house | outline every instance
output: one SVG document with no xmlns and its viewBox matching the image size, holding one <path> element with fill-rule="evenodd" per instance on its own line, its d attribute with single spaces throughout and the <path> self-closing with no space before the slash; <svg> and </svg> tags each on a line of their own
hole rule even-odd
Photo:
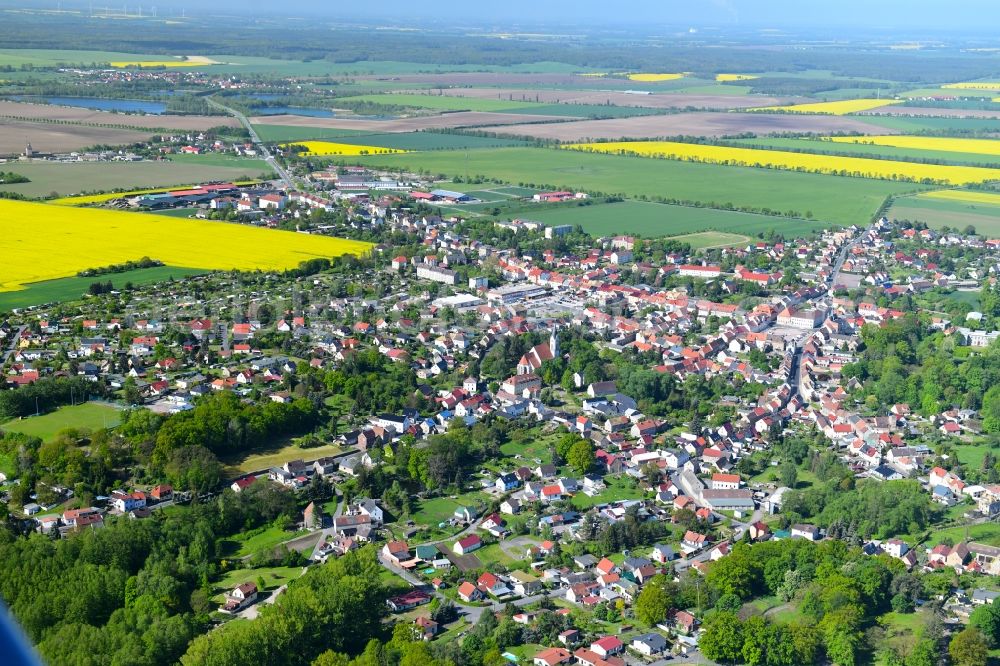
<svg viewBox="0 0 1000 666">
<path fill-rule="evenodd" d="M 253 475 L 235 480 L 229 487 L 236 493 L 240 493 L 251 485 L 257 480 Z"/>
<path fill-rule="evenodd" d="M 681 610 L 675 610 L 670 617 L 671 625 L 680 633 L 691 636 L 697 627 L 697 619 L 689 612 Z"/>
<path fill-rule="evenodd" d="M 712 475 L 711 482 L 712 489 L 717 490 L 734 490 L 740 488 L 741 480 L 738 474 L 716 473 Z"/>
<path fill-rule="evenodd" d="M 551 647 L 538 652 L 534 657 L 532 663 L 536 666 L 557 666 L 561 664 L 570 664 L 573 660 L 573 656 L 568 650 L 561 648 Z"/>
<path fill-rule="evenodd" d="M 495 485 L 498 491 L 503 492 L 511 491 L 517 488 L 520 484 L 518 477 L 512 473 L 506 473 L 500 475 L 496 480 Z"/>
<path fill-rule="evenodd" d="M 453 517 L 457 520 L 466 523 L 470 523 L 475 520 L 478 514 L 476 509 L 468 506 L 459 506 L 453 513 Z"/>
<path fill-rule="evenodd" d="M 146 507 L 146 497 L 145 493 L 137 491 L 129 493 L 118 491 L 113 491 L 111 495 L 112 503 L 115 508 L 122 513 L 126 513 L 133 510 Z"/>
<path fill-rule="evenodd" d="M 482 591 L 477 588 L 472 582 L 465 581 L 457 588 L 458 596 L 466 603 L 477 601 L 481 601 L 485 596 Z"/>
<path fill-rule="evenodd" d="M 404 612 L 430 602 L 432 597 L 425 592 L 418 590 L 411 590 L 406 593 L 389 598 L 386 603 L 392 612 Z"/>
<path fill-rule="evenodd" d="M 973 605 L 983 605 L 995 603 L 995 599 L 1000 598 L 1000 592 L 978 588 L 973 591 L 971 598 Z"/>
<path fill-rule="evenodd" d="M 510 515 L 517 515 L 520 511 L 521 506 L 519 500 L 512 498 L 508 498 L 501 503 L 499 508 L 502 513 Z"/>
<path fill-rule="evenodd" d="M 434 638 L 439 631 L 439 627 L 438 623 L 426 617 L 420 616 L 414 622 L 414 632 L 418 639 L 428 641 Z"/>
<path fill-rule="evenodd" d="M 490 595 L 497 597 L 508 595 L 512 592 L 503 581 L 494 574 L 489 572 L 484 572 L 477 580 L 477 587 Z"/>
<path fill-rule="evenodd" d="M 791 538 L 803 538 L 812 541 L 817 541 L 820 537 L 819 530 L 816 526 L 804 524 L 796 524 L 791 527 Z"/>
<path fill-rule="evenodd" d="M 470 535 L 456 542 L 453 547 L 454 552 L 459 555 L 464 555 L 474 551 L 482 547 L 482 539 L 477 535 Z"/>
<path fill-rule="evenodd" d="M 158 502 L 166 501 L 172 499 L 173 495 L 173 487 L 168 484 L 162 484 L 153 487 L 150 492 L 151 497 Z"/>
<path fill-rule="evenodd" d="M 410 552 L 408 544 L 404 541 L 389 541 L 382 549 L 381 553 L 384 558 L 398 567 L 401 563 L 410 559 Z"/>
<path fill-rule="evenodd" d="M 317 529 L 322 527 L 323 519 L 322 507 L 317 506 L 314 502 L 310 502 L 305 508 L 303 512 L 303 526 L 307 529 Z"/>
<path fill-rule="evenodd" d="M 535 576 L 519 570 L 514 570 L 509 574 L 509 578 L 513 581 L 514 587 L 514 591 L 521 596 L 529 596 L 539 591 L 542 587 L 541 583 Z"/>
<path fill-rule="evenodd" d="M 633 638 L 630 645 L 632 649 L 647 657 L 663 653 L 667 647 L 667 642 L 665 638 L 657 633 L 650 632 Z"/>
<path fill-rule="evenodd" d="M 654 546 L 650 557 L 654 561 L 664 564 L 669 562 L 676 558 L 676 555 L 673 550 L 669 545 L 657 544 Z"/>
<path fill-rule="evenodd" d="M 682 549 L 687 555 L 698 551 L 705 547 L 708 543 L 708 539 L 707 536 L 688 530 L 685 534 L 682 540 Z"/>
<path fill-rule="evenodd" d="M 240 611 L 250 605 L 257 599 L 258 589 L 255 583 L 248 582 L 240 585 L 233 589 L 226 597 L 225 603 L 219 610 L 228 613 L 235 613 Z"/>
<path fill-rule="evenodd" d="M 591 650 L 603 658 L 619 654 L 625 651 L 625 646 L 623 642 L 615 636 L 607 635 L 593 642 L 590 647 Z"/>
</svg>

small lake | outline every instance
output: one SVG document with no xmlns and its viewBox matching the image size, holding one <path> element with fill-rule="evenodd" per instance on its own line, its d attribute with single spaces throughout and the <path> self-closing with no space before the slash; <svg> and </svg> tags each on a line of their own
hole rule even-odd
<svg viewBox="0 0 1000 666">
<path fill-rule="evenodd" d="M 24 102 L 41 102 L 56 105 L 83 108 L 104 111 L 155 114 L 163 114 L 166 110 L 166 103 L 142 100 L 129 100 L 79 97 L 49 97 L 15 96 L 11 99 Z"/>
</svg>

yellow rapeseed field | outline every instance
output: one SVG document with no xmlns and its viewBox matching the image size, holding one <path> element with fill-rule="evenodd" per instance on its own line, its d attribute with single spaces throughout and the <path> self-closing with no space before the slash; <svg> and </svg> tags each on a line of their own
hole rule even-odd
<svg viewBox="0 0 1000 666">
<path fill-rule="evenodd" d="M 14 290 L 27 283 L 72 276 L 81 270 L 150 257 L 171 266 L 220 270 L 284 270 L 313 258 L 365 253 L 372 247 L 369 243 L 226 223 L 195 220 L 100 209 L 74 208 L 11 200 L 0 201 L 0 291 Z"/>
<path fill-rule="evenodd" d="M 953 185 L 982 182 L 1000 179 L 1000 170 L 977 167 L 939 165 L 861 158 L 832 156 L 784 151 L 659 141 L 621 142 L 570 144 L 568 148 L 591 152 L 635 154 L 639 156 L 740 166 L 764 167 L 882 179 L 925 180 Z"/>
<path fill-rule="evenodd" d="M 760 77 L 756 75 L 743 74 L 723 73 L 715 75 L 715 80 L 719 82 L 745 81 L 757 79 Z"/>
<path fill-rule="evenodd" d="M 853 143 L 914 149 L 989 155 L 1000 155 L 1000 140 L 980 139 L 896 135 L 890 136 L 885 136 L 827 137 L 831 141 L 841 143 Z"/>
<path fill-rule="evenodd" d="M 630 80 L 640 82 L 659 82 L 675 80 L 683 78 L 686 75 L 683 73 L 629 73 L 626 77 Z"/>
<path fill-rule="evenodd" d="M 174 68 L 181 67 L 195 67 L 216 64 L 221 64 L 204 56 L 189 56 L 183 60 L 178 59 L 172 60 L 155 60 L 146 61 L 138 60 L 114 61 L 109 63 L 112 67 L 121 68 L 156 67 Z"/>
<path fill-rule="evenodd" d="M 939 199 L 944 200 L 1000 206 L 1000 194 L 987 192 L 964 190 L 938 190 L 920 194 L 919 198 Z"/>
<path fill-rule="evenodd" d="M 902 103 L 902 100 L 880 99 L 854 99 L 829 102 L 818 102 L 793 105 L 762 107 L 752 108 L 747 111 L 778 111 L 792 113 L 841 115 L 866 111 L 888 105 Z"/>
<path fill-rule="evenodd" d="M 376 154 L 404 153 L 410 151 L 377 146 L 357 145 L 325 141 L 299 141 L 283 144 L 283 148 L 288 146 L 297 145 L 305 147 L 306 151 L 301 154 L 305 156 L 321 156 L 344 155 L 352 156 Z"/>
<path fill-rule="evenodd" d="M 1000 91 L 1000 82 L 992 81 L 988 81 L 984 82 L 962 82 L 942 85 L 941 89 L 956 89 Z"/>
</svg>

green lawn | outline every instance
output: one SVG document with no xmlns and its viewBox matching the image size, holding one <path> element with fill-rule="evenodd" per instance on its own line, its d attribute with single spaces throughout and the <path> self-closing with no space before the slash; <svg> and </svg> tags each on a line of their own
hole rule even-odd
<svg viewBox="0 0 1000 666">
<path fill-rule="evenodd" d="M 58 432 L 68 428 L 73 428 L 93 430 L 117 426 L 120 420 L 120 413 L 117 408 L 103 403 L 87 402 L 79 405 L 61 407 L 52 412 L 0 424 L 0 429 L 10 432 L 17 432 L 40 438 L 45 441 L 51 440 Z"/>
<path fill-rule="evenodd" d="M 804 215 L 811 211 L 815 220 L 844 225 L 866 223 L 888 195 L 921 191 L 928 188 L 917 184 L 766 169 L 730 166 L 539 148 L 501 148 L 472 151 L 458 155 L 449 151 L 366 156 L 351 160 L 369 165 L 413 170 L 424 168 L 431 172 L 454 176 L 467 173 L 535 187 L 621 194 L 629 198 L 663 197 L 685 202 L 699 202 L 707 206 L 749 207 Z M 799 232 L 807 222 L 777 219 L 761 221 L 758 230 L 787 228 Z M 664 234 L 686 233 L 705 229 L 671 223 L 662 230 Z"/>
<path fill-rule="evenodd" d="M 927 545 L 932 547 L 939 544 L 946 539 L 951 539 L 953 543 L 957 543 L 965 539 L 968 532 L 968 539 L 990 545 L 1000 545 L 1000 525 L 992 522 L 974 525 L 932 530 Z"/>
<path fill-rule="evenodd" d="M 644 495 L 640 489 L 630 482 L 630 478 L 608 476 L 605 479 L 607 486 L 605 490 L 593 497 L 581 492 L 576 493 L 572 498 L 571 503 L 579 509 L 584 510 L 596 505 L 615 501 L 641 499 Z"/>
<path fill-rule="evenodd" d="M 308 533 L 305 529 L 297 532 L 287 531 L 274 526 L 266 526 L 266 527 L 239 534 L 225 540 L 223 546 L 230 556 L 243 557 L 265 550 L 270 550 L 285 542 Z"/>
<path fill-rule="evenodd" d="M 480 560 L 487 569 L 491 569 L 494 564 L 501 564 L 508 566 L 513 564 L 517 561 L 503 550 L 499 544 L 491 544 L 478 550 L 474 553 Z"/>
<path fill-rule="evenodd" d="M 28 284 L 25 289 L 0 293 L 0 312 L 37 305 L 75 300 L 83 297 L 92 283 L 99 281 L 106 282 L 110 280 L 116 288 L 123 288 L 129 281 L 134 285 L 145 285 L 202 274 L 200 270 L 165 266 L 137 270 L 88 278 L 72 277 Z"/>
<path fill-rule="evenodd" d="M 228 572 L 212 583 L 213 595 L 213 600 L 221 604 L 224 600 L 226 593 L 242 583 L 251 582 L 256 584 L 259 578 L 263 578 L 265 590 L 271 591 L 299 577 L 302 573 L 302 567 L 268 567 L 256 569 L 235 569 Z"/>
<path fill-rule="evenodd" d="M 321 457 L 337 455 L 344 452 L 343 448 L 333 444 L 310 448 L 303 448 L 283 440 L 273 447 L 253 452 L 241 452 L 235 455 L 223 456 L 222 460 L 226 465 L 226 473 L 228 477 L 234 478 L 246 473 L 278 466 L 295 459 L 314 460 Z"/>
<path fill-rule="evenodd" d="M 17 165 L 17 172 L 29 178 L 29 183 L 3 185 L 4 189 L 22 194 L 28 197 L 42 197 L 56 191 L 61 197 L 84 193 L 159 187 L 185 186 L 206 181 L 225 181 L 238 180 L 244 176 L 257 177 L 271 172 L 260 161 L 252 160 L 244 164 L 235 163 L 223 165 L 164 160 L 156 162 L 123 163 L 119 162 L 73 162 L 69 163 L 38 161 Z"/>
<path fill-rule="evenodd" d="M 999 451 L 985 444 L 980 445 L 957 445 L 955 449 L 957 457 L 962 464 L 974 469 L 981 469 L 984 457 L 988 451 L 992 451 L 995 456 Z"/>
<path fill-rule="evenodd" d="M 455 500 L 450 497 L 440 497 L 421 501 L 419 510 L 413 514 L 412 518 L 415 523 L 434 526 L 451 518 L 455 510 L 461 506 L 475 507 L 481 502 L 488 501 L 488 496 L 478 490 L 457 495 Z"/>
</svg>

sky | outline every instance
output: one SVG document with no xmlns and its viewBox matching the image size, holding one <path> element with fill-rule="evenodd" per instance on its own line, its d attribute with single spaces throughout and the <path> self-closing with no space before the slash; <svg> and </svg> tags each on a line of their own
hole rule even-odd
<svg viewBox="0 0 1000 666">
<path fill-rule="evenodd" d="M 873 31 L 933 32 L 938 31 L 981 33 L 1000 29 L 1000 9 L 998 0 L 378 0 L 367 2 L 352 0 L 144 0 L 11 0 L 0 0 L 0 7 L 21 5 L 77 7 L 127 6 L 132 12 L 141 4 L 147 10 L 157 5 L 160 16 L 182 8 L 192 16 L 215 11 L 252 16 L 256 14 L 301 16 L 322 16 L 331 20 L 367 22 L 473 25 L 481 24 L 524 28 L 536 25 L 594 26 L 631 24 L 654 29 L 660 26 L 674 28 L 730 27 L 802 29 L 854 28 L 869 35 Z"/>
<path fill-rule="evenodd" d="M 570 24 L 633 23 L 643 25 L 653 23 L 686 27 L 718 26 L 831 27 L 854 27 L 869 32 L 873 29 L 962 30 L 979 31 L 1000 28 L 1000 15 L 997 0 L 482 0 L 379 0 L 373 2 L 357 2 L 353 0 L 214 0 L 207 6 L 246 10 L 251 8 L 269 14 L 289 12 L 355 19 L 419 19 L 454 23 L 513 22 L 521 24 L 566 22 Z M 205 3 L 188 0 L 145 0 L 152 4 L 185 6 L 189 11 L 206 7 Z"/>
</svg>

